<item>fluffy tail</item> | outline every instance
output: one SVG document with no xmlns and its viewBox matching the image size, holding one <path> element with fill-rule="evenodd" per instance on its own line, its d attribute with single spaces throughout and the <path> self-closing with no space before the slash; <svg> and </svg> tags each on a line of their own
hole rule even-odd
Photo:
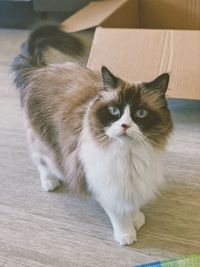
<svg viewBox="0 0 200 267">
<path fill-rule="evenodd" d="M 21 89 L 25 88 L 28 82 L 28 78 L 30 74 L 32 69 L 38 68 L 46 66 L 45 58 L 45 54 L 46 50 L 50 47 L 54 48 L 58 50 L 64 54 L 75 58 L 80 56 L 84 53 L 85 49 L 84 45 L 78 38 L 67 33 L 62 31 L 59 26 L 49 25 L 45 25 L 47 26 L 42 26 L 33 31 L 30 35 L 28 41 L 21 46 L 21 52 L 14 60 L 12 66 L 12 70 L 15 74 L 15 83 L 17 88 Z"/>
</svg>

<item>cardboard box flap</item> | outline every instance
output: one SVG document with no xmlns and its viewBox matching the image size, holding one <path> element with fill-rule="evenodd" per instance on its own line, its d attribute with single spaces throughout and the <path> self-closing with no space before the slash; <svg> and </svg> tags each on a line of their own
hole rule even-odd
<svg viewBox="0 0 200 267">
<path fill-rule="evenodd" d="M 62 23 L 62 27 L 65 31 L 70 32 L 80 31 L 86 29 L 92 28 L 102 24 L 105 20 L 126 3 L 127 3 L 127 0 L 107 0 L 109 1 L 104 1 L 92 2 L 73 15 Z"/>
<path fill-rule="evenodd" d="M 172 98 L 195 99 L 200 99 L 200 51 L 199 47 L 200 41 L 200 36 L 199 32 L 195 31 L 167 30 L 151 30 L 129 29 L 109 29 L 99 27 L 96 31 L 91 51 L 88 62 L 88 67 L 95 70 L 100 70 L 101 66 L 105 65 L 107 67 L 116 75 L 128 81 L 150 81 L 163 72 L 168 72 L 171 74 L 169 87 L 168 96 Z"/>
<path fill-rule="evenodd" d="M 101 26 L 113 28 L 141 28 L 164 29 L 187 29 L 196 30 L 200 29 L 200 1 L 194 0 L 118 0 L 102 0 L 100 1 L 92 2 L 62 23 L 64 30 L 70 32 L 78 31 L 102 25 Z"/>
<path fill-rule="evenodd" d="M 140 0 L 140 20 L 142 28 L 150 28 L 157 29 L 155 28 L 164 29 L 191 29 L 195 30 L 200 29 L 200 1 L 192 0 Z"/>
</svg>

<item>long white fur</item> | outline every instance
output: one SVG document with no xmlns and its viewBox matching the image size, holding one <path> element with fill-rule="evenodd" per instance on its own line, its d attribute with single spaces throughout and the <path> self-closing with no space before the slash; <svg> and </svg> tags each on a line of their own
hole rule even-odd
<svg viewBox="0 0 200 267">
<path fill-rule="evenodd" d="M 113 139 L 112 144 L 105 148 L 101 148 L 94 140 L 89 129 L 87 115 L 85 117 L 82 134 L 80 139 L 81 143 L 80 158 L 85 168 L 87 182 L 90 189 L 104 208 L 108 214 L 112 223 L 116 240 L 122 245 L 129 244 L 137 240 L 136 233 L 133 222 L 133 218 L 138 214 L 140 208 L 154 197 L 159 187 L 164 180 L 162 171 L 161 154 L 148 143 L 140 131 L 138 127 L 132 120 L 130 116 L 130 108 L 127 106 L 122 117 L 106 130 L 108 136 Z M 131 126 L 127 131 L 127 135 L 123 135 L 122 122 Z M 140 218 L 144 221 L 141 214 Z"/>
<path fill-rule="evenodd" d="M 109 127 L 105 129 L 107 135 L 114 140 L 112 144 L 105 148 L 100 147 L 93 138 L 89 129 L 88 121 L 88 111 L 86 114 L 84 119 L 83 128 L 80 139 L 80 159 L 85 169 L 87 182 L 90 189 L 107 213 L 111 221 L 113 227 L 115 239 L 122 245 L 130 244 L 137 241 L 136 231 L 144 224 L 145 220 L 143 213 L 140 212 L 140 208 L 150 200 L 151 200 L 164 180 L 162 172 L 161 153 L 156 150 L 148 143 L 138 127 L 131 119 L 129 105 L 124 110 L 123 116 Z M 45 191 L 51 191 L 58 187 L 63 177 L 57 169 L 51 162 L 45 151 L 38 152 L 37 142 L 34 142 L 34 136 L 29 126 L 28 138 L 32 139 L 32 145 L 31 149 L 33 159 L 39 170 L 42 186 Z M 127 130 L 125 135 L 121 124 L 127 124 L 130 126 Z M 88 110 L 92 107 L 93 102 L 88 106 Z M 45 165 L 40 163 L 45 161 Z"/>
</svg>

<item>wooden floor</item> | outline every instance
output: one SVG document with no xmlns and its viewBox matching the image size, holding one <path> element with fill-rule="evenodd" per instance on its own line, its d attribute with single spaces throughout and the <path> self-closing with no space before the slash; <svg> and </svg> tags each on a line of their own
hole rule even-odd
<svg viewBox="0 0 200 267">
<path fill-rule="evenodd" d="M 120 247 L 113 239 L 111 225 L 106 215 L 99 205 L 92 199 L 81 199 L 62 190 L 52 193 L 46 193 L 42 191 L 37 173 L 29 158 L 22 121 L 22 116 L 17 95 L 11 82 L 11 75 L 9 71 L 9 63 L 18 50 L 19 45 L 27 35 L 27 31 L 5 30 L 0 30 L 0 190 L 0 267 L 22 267 L 26 266 L 35 267 L 53 266 L 57 267 L 80 266 L 102 267 L 121 266 L 132 266 L 143 263 L 184 255 L 188 255 L 200 252 L 200 101 L 170 101 L 170 106 L 175 120 L 175 131 L 169 145 L 165 161 L 167 184 L 157 199 L 144 208 L 146 219 L 146 224 L 138 234 L 138 243 L 130 247 Z"/>
</svg>

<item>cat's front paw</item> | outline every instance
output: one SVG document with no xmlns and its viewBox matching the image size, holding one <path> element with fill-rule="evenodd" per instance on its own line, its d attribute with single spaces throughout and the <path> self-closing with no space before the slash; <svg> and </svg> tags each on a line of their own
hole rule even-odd
<svg viewBox="0 0 200 267">
<path fill-rule="evenodd" d="M 43 191 L 49 192 L 53 191 L 59 187 L 60 187 L 60 181 L 53 177 L 48 177 L 42 180 L 42 188 L 45 190 Z"/>
<path fill-rule="evenodd" d="M 140 211 L 139 211 L 135 213 L 133 217 L 133 222 L 134 226 L 137 231 L 145 224 L 145 218 L 144 214 Z"/>
<path fill-rule="evenodd" d="M 134 229 L 132 232 L 127 232 L 129 233 L 123 232 L 119 233 L 115 233 L 115 238 L 118 243 L 122 246 L 126 245 L 130 245 L 135 242 L 137 241 L 137 237 L 136 232 Z"/>
</svg>

